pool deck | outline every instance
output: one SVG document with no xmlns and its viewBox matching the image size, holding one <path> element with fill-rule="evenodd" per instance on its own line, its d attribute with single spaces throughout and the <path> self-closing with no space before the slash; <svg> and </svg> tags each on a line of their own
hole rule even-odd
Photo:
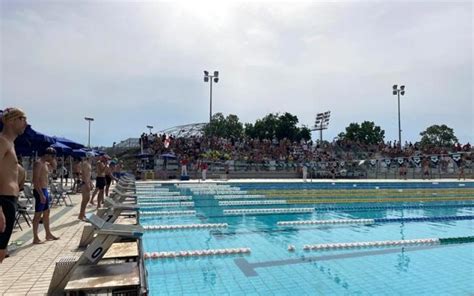
<svg viewBox="0 0 474 296">
<path fill-rule="evenodd" d="M 53 234 L 61 238 L 56 241 L 49 241 L 39 245 L 32 245 L 32 229 L 21 219 L 22 232 L 18 227 L 15 228 L 10 241 L 12 243 L 9 247 L 10 255 L 0 266 L 0 295 L 46 295 L 52 277 L 56 262 L 63 256 L 79 255 L 83 250 L 78 249 L 79 242 L 83 227 L 87 223 L 77 220 L 81 198 L 80 194 L 71 195 L 74 206 L 54 206 L 51 211 L 51 227 Z M 303 183 L 302 179 L 234 179 L 226 181 L 220 179 L 201 181 L 197 180 L 185 181 L 170 180 L 162 181 L 155 180 L 154 183 L 235 183 L 251 183 L 262 182 L 281 183 L 285 182 L 298 183 Z M 313 179 L 312 182 L 346 182 L 354 183 L 365 182 L 474 182 L 474 178 L 460 181 L 453 179 L 409 180 L 388 179 L 380 180 L 351 180 Z M 44 230 L 40 224 L 40 238 L 44 239 Z M 95 207 L 88 207 L 86 212 L 94 212 Z M 151 183 L 151 181 L 139 182 L 137 183 Z M 309 178 L 306 182 L 311 182 Z"/>
<path fill-rule="evenodd" d="M 60 257 L 78 255 L 84 250 L 77 250 L 83 227 L 86 223 L 78 220 L 77 218 L 79 211 L 81 198 L 80 194 L 70 195 L 74 205 L 71 207 L 62 205 L 53 207 L 50 214 L 51 220 L 51 230 L 54 235 L 61 238 L 56 241 L 48 241 L 43 244 L 35 245 L 32 244 L 32 230 L 21 217 L 20 221 L 23 232 L 17 226 L 13 232 L 9 247 L 10 257 L 5 259 L 0 266 L 0 295 L 46 295 L 52 277 L 56 262 Z M 40 223 L 40 238 L 44 239 L 44 230 Z M 93 212 L 95 207 L 88 207 L 86 212 Z"/>
</svg>

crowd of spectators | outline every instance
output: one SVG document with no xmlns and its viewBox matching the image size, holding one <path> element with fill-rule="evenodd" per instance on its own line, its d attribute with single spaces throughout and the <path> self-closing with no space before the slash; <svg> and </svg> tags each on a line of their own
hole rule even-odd
<svg viewBox="0 0 474 296">
<path fill-rule="evenodd" d="M 238 139 L 230 138 L 206 137 L 201 136 L 181 137 L 176 138 L 162 134 L 143 134 L 139 138 L 145 152 L 158 156 L 168 153 L 173 153 L 177 159 L 185 158 L 192 163 L 200 160 L 213 161 L 224 161 L 229 160 L 244 161 L 250 164 L 255 163 L 264 163 L 270 161 L 293 163 L 316 162 L 331 162 L 394 158 L 410 158 L 416 156 L 447 155 L 458 152 L 468 152 L 465 157 L 470 158 L 471 146 L 468 142 L 464 145 L 458 144 L 448 148 L 434 147 L 421 147 L 418 142 L 414 144 L 406 142 L 401 148 L 396 141 L 370 145 L 351 141 L 335 139 L 331 142 L 315 143 L 311 141 L 291 141 L 287 139 L 277 140 L 242 138 Z"/>
</svg>

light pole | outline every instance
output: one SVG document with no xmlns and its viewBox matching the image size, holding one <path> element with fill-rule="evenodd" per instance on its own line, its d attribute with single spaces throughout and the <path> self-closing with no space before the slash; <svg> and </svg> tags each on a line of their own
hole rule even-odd
<svg viewBox="0 0 474 296">
<path fill-rule="evenodd" d="M 94 118 L 88 117 L 83 118 L 87 121 L 88 121 L 88 148 L 90 148 L 90 133 L 91 121 L 94 121 Z"/>
<path fill-rule="evenodd" d="M 150 135 L 152 132 L 151 132 L 153 128 L 153 126 L 149 125 L 146 126 L 149 130 Z"/>
<path fill-rule="evenodd" d="M 399 140 L 398 142 L 400 150 L 401 148 L 401 128 L 400 109 L 400 95 L 402 95 L 402 97 L 405 93 L 405 86 L 403 85 L 401 85 L 399 89 L 397 84 L 393 85 L 393 95 L 397 95 L 398 97 L 398 128 Z"/>
<path fill-rule="evenodd" d="M 328 127 L 330 116 L 331 111 L 325 111 L 327 112 L 319 113 L 316 115 L 315 124 L 313 130 L 314 131 L 320 131 L 320 144 L 322 144 L 323 137 L 322 134 L 323 130 L 328 128 Z"/>
<path fill-rule="evenodd" d="M 211 122 L 212 118 L 212 84 L 213 80 L 216 84 L 219 80 L 219 73 L 218 71 L 214 71 L 213 75 L 210 75 L 208 71 L 204 71 L 204 82 L 210 82 L 210 108 L 209 119 L 209 123 Z"/>
</svg>

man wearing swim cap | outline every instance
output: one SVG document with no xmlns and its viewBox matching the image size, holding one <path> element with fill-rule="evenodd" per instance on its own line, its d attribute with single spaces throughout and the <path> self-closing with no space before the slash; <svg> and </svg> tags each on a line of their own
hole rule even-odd
<svg viewBox="0 0 474 296">
<path fill-rule="evenodd" d="M 50 241 L 60 239 L 52 234 L 50 230 L 50 211 L 49 207 L 50 201 L 49 193 L 47 188 L 49 184 L 48 177 L 50 171 L 49 169 L 50 165 L 54 169 L 56 166 L 56 152 L 54 148 L 50 147 L 44 151 L 39 159 L 33 164 L 33 178 L 32 180 L 34 188 L 33 192 L 35 199 L 35 212 L 33 220 L 33 244 L 40 244 L 44 242 L 39 239 L 38 233 L 39 221 L 42 219 L 46 235 L 46 240 Z"/>
<path fill-rule="evenodd" d="M 0 264 L 6 256 L 6 249 L 12 233 L 15 220 L 16 208 L 16 198 L 19 194 L 17 158 L 14 147 L 14 141 L 18 136 L 22 134 L 27 126 L 27 121 L 25 113 L 21 110 L 17 108 L 6 108 L 1 115 L 1 119 L 3 124 L 3 129 L 0 134 L 0 222 Z"/>
</svg>

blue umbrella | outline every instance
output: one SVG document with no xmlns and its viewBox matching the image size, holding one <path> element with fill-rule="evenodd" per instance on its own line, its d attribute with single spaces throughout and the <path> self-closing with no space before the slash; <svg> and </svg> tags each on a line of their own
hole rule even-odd
<svg viewBox="0 0 474 296">
<path fill-rule="evenodd" d="M 165 154 L 161 154 L 160 157 L 164 158 L 168 158 L 172 159 L 176 158 L 176 155 L 172 153 L 163 153 Z"/>
<path fill-rule="evenodd" d="M 57 142 L 53 144 L 50 147 L 54 148 L 57 152 L 59 156 L 63 156 L 72 155 L 73 149 L 70 147 L 66 145 L 61 143 L 62 142 Z"/>
<path fill-rule="evenodd" d="M 51 145 L 55 143 L 54 139 L 48 136 L 36 131 L 32 129 L 30 125 L 28 125 L 23 134 L 18 137 L 15 141 L 15 147 L 16 151 L 21 152 L 21 155 L 31 155 L 35 152 L 42 151 Z"/>
<path fill-rule="evenodd" d="M 73 149 L 80 149 L 85 147 L 85 146 L 72 140 L 62 137 L 55 137 L 57 136 L 53 137 L 55 140 L 55 141 L 65 145 Z"/>
<path fill-rule="evenodd" d="M 73 149 L 72 154 L 73 157 L 77 158 L 86 157 L 87 153 L 85 150 L 81 149 Z"/>
<path fill-rule="evenodd" d="M 84 149 L 90 156 L 95 157 L 100 156 L 100 155 L 99 151 L 92 149 Z"/>
<path fill-rule="evenodd" d="M 72 152 L 72 156 L 76 158 L 87 157 L 95 157 L 99 155 L 93 150 L 79 149 L 74 149 Z"/>
<path fill-rule="evenodd" d="M 19 155 L 33 155 L 35 152 L 42 151 L 48 147 L 56 142 L 53 138 L 39 132 L 35 130 L 29 124 L 25 130 L 23 134 L 18 137 L 15 141 L 15 149 Z M 3 128 L 3 124 L 0 120 L 0 132 Z"/>
</svg>

